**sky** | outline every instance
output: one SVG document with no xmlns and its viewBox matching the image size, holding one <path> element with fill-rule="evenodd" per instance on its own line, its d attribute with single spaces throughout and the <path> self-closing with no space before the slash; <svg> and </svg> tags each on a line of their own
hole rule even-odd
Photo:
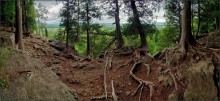
<svg viewBox="0 0 220 101">
<path fill-rule="evenodd" d="M 48 17 L 46 21 L 47 24 L 59 24 L 61 19 L 59 16 L 59 12 L 62 7 L 63 7 L 63 3 L 59 2 L 58 4 L 55 0 L 36 0 L 35 2 L 35 6 L 37 9 L 37 4 L 41 3 L 42 4 L 45 6 L 48 11 L 47 17 Z M 158 11 L 160 12 L 154 12 L 154 17 L 157 17 L 157 19 L 154 19 L 154 21 L 159 22 L 165 22 L 165 18 L 163 17 L 164 13 L 164 10 L 162 9 L 160 10 Z M 93 19 L 93 22 L 106 23 L 106 22 L 109 23 L 113 23 L 114 21 L 114 19 L 111 19 L 107 16 L 103 15 L 101 20 L 97 19 Z M 122 13 L 120 13 L 120 19 L 121 23 L 126 23 L 128 16 L 127 18 L 126 14 Z"/>
</svg>

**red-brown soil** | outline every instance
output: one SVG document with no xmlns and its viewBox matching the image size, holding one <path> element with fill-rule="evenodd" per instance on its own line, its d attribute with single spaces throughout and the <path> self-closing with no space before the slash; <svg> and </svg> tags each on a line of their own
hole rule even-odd
<svg viewBox="0 0 220 101">
<path fill-rule="evenodd" d="M 68 85 L 76 90 L 78 94 L 79 100 L 88 100 L 92 97 L 103 95 L 105 94 L 104 87 L 104 70 L 106 62 L 106 58 L 92 60 L 90 61 L 84 60 L 84 61 L 69 59 L 65 57 L 66 52 L 60 52 L 55 49 L 49 45 L 49 42 L 45 39 L 40 38 L 36 37 L 30 38 L 25 38 L 26 49 L 31 55 L 31 56 L 39 59 L 42 61 L 58 75 L 62 81 Z M 132 62 L 126 66 L 121 67 L 118 69 L 116 69 L 120 66 L 130 60 L 133 59 L 132 55 L 126 56 L 122 56 L 114 55 L 112 59 L 112 69 L 107 68 L 107 87 L 108 95 L 111 95 L 111 80 L 114 80 L 114 85 L 116 94 L 120 100 L 138 100 L 139 98 L 140 92 L 133 96 L 133 94 L 138 87 L 139 83 L 134 81 L 130 76 L 129 73 L 135 62 Z M 158 75 L 157 71 L 158 67 L 162 67 L 162 70 L 166 70 L 166 65 L 155 60 L 151 61 L 153 62 L 148 63 L 151 69 L 151 73 L 147 76 L 147 67 L 142 65 L 140 69 L 135 73 L 138 77 L 144 80 L 150 81 L 154 83 L 154 89 L 153 93 L 152 100 L 167 100 L 169 95 L 175 91 L 176 91 L 175 86 L 163 86 L 158 79 Z M 141 98 L 141 100 L 150 100 L 150 91 L 148 87 L 144 86 Z M 184 92 L 185 86 L 177 80 L 178 88 L 178 92 Z M 180 81 L 183 82 L 185 81 Z"/>
</svg>

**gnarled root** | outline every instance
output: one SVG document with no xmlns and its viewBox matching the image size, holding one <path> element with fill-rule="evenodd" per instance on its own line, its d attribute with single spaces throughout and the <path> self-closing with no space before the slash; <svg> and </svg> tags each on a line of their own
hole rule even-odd
<svg viewBox="0 0 220 101">
<path fill-rule="evenodd" d="M 145 86 L 149 88 L 150 90 L 150 101 L 152 99 L 153 87 L 154 86 L 153 82 L 143 80 L 135 75 L 134 72 L 141 64 L 141 62 L 138 62 L 137 64 L 136 62 L 130 71 L 130 77 L 134 80 L 139 83 L 139 85 L 135 91 L 133 95 L 136 95 L 137 92 L 140 88 L 140 93 L 139 100 L 140 98 L 143 90 L 143 86 Z"/>
</svg>

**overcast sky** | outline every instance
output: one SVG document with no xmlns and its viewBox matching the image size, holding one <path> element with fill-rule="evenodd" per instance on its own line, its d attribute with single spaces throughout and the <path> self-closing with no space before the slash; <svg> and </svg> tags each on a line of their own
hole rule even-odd
<svg viewBox="0 0 220 101">
<path fill-rule="evenodd" d="M 46 21 L 47 24 L 59 24 L 61 19 L 59 16 L 59 12 L 62 7 L 63 7 L 63 3 L 60 2 L 60 3 L 55 2 L 55 0 L 54 1 L 52 0 L 47 0 L 49 1 L 44 0 L 40 1 L 42 0 L 36 0 L 35 2 L 35 6 L 37 9 L 37 4 L 41 3 L 42 4 L 45 6 L 48 11 L 48 15 L 47 13 L 48 19 Z M 153 19 L 157 22 L 165 22 L 165 20 L 163 16 L 164 15 L 164 11 L 162 8 L 159 12 L 155 12 L 154 15 L 155 16 L 157 16 L 157 19 Z M 110 19 L 106 16 L 102 16 L 102 19 L 101 20 L 97 19 L 93 19 L 93 22 L 108 23 L 113 23 L 114 21 L 114 19 Z M 121 13 L 120 15 L 120 19 L 121 23 L 126 23 L 128 17 L 124 14 Z"/>
</svg>

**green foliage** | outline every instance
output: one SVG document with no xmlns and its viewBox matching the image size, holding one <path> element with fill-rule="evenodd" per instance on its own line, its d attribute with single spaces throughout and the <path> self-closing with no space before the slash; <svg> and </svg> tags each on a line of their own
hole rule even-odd
<svg viewBox="0 0 220 101">
<path fill-rule="evenodd" d="M 173 47 L 175 44 L 176 43 L 179 41 L 179 36 L 180 34 L 176 31 L 174 30 L 175 26 L 171 26 L 167 25 L 163 27 L 159 29 L 160 30 L 151 35 L 147 37 L 147 41 L 150 49 L 150 52 L 153 54 L 157 53 L 159 51 L 163 50 L 165 48 L 169 47 Z"/>
<path fill-rule="evenodd" d="M 27 13 L 28 25 L 30 29 L 31 33 L 32 32 L 37 30 L 36 19 L 35 21 L 36 17 L 36 14 L 34 5 L 33 0 L 30 0 L 30 1 L 27 6 Z"/>
<path fill-rule="evenodd" d="M 6 21 L 7 22 L 11 23 L 15 23 L 15 13 L 16 15 L 15 10 L 15 0 L 6 0 L 4 5 L 3 6 L 3 12 L 4 18 Z"/>
</svg>

